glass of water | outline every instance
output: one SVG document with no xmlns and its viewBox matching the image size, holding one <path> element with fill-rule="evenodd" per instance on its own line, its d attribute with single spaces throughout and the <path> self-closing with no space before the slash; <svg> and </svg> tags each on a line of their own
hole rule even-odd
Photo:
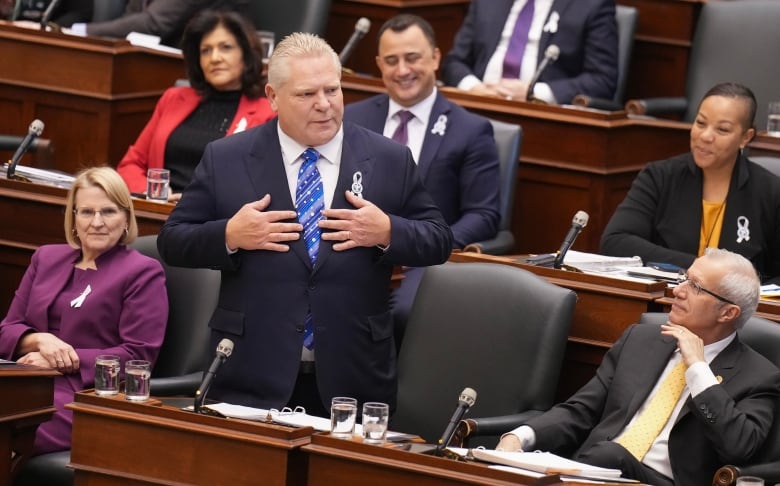
<svg viewBox="0 0 780 486">
<path fill-rule="evenodd" d="M 769 136 L 780 137 L 780 101 L 769 102 L 768 108 L 767 123 L 767 133 Z"/>
<path fill-rule="evenodd" d="M 98 355 L 95 360 L 95 382 L 94 386 L 96 395 L 102 396 L 115 395 L 119 392 L 119 383 L 120 357 L 115 355 Z"/>
<path fill-rule="evenodd" d="M 125 399 L 133 401 L 143 401 L 149 399 L 150 395 L 150 387 L 151 365 L 150 361 L 140 360 L 128 360 L 125 365 Z"/>
<path fill-rule="evenodd" d="M 151 200 L 167 202 L 169 195 L 170 172 L 168 169 L 153 168 L 148 169 L 147 178 L 147 199 Z"/>
<path fill-rule="evenodd" d="M 333 397 L 331 403 L 331 435 L 340 438 L 353 438 L 357 411 L 357 399 L 348 397 Z"/>
<path fill-rule="evenodd" d="M 388 427 L 389 413 L 389 408 L 388 404 L 379 402 L 367 402 L 363 404 L 362 417 L 362 423 L 363 441 L 367 443 L 379 444 L 384 442 Z"/>
</svg>

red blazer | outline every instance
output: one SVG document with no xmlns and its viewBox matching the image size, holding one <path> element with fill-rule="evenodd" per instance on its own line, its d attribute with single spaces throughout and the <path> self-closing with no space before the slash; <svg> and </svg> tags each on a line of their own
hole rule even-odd
<svg viewBox="0 0 780 486">
<path fill-rule="evenodd" d="M 169 137 L 174 129 L 180 125 L 195 109 L 203 97 L 190 87 L 172 87 L 165 91 L 156 106 L 154 113 L 134 144 L 130 146 L 116 169 L 125 181 L 130 191 L 142 193 L 146 191 L 146 175 L 149 168 L 163 168 L 165 148 Z M 263 123 L 276 116 L 266 97 L 252 99 L 242 96 L 235 116 L 227 133 L 232 134 Z"/>
</svg>

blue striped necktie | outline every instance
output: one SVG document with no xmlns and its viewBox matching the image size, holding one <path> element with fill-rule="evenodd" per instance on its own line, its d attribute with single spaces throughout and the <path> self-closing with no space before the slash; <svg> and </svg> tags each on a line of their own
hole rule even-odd
<svg viewBox="0 0 780 486">
<path fill-rule="evenodd" d="M 321 236 L 321 230 L 317 223 L 322 217 L 322 211 L 324 207 L 324 191 L 321 177 L 316 165 L 320 155 L 315 149 L 307 148 L 300 157 L 304 160 L 299 170 L 296 191 L 296 199 L 295 203 L 299 222 L 303 227 L 303 234 L 308 254 L 313 266 L 315 265 L 318 253 Z M 314 328 L 310 311 L 306 317 L 304 335 L 304 346 L 308 349 L 314 349 Z"/>
</svg>

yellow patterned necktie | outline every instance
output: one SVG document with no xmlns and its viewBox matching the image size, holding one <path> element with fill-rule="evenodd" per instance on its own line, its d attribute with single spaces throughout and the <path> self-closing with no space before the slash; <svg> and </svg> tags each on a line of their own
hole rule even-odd
<svg viewBox="0 0 780 486">
<path fill-rule="evenodd" d="M 656 393 L 643 411 L 623 434 L 615 441 L 627 449 L 637 460 L 641 461 L 660 432 L 668 421 L 671 414 L 675 407 L 686 384 L 685 379 L 686 367 L 682 359 L 671 371 L 664 380 Z"/>
</svg>

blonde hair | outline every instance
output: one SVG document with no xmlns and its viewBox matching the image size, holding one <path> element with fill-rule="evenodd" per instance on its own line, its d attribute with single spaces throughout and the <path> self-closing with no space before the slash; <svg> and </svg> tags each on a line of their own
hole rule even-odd
<svg viewBox="0 0 780 486">
<path fill-rule="evenodd" d="M 330 56 L 337 71 L 341 76 L 341 64 L 338 55 L 326 41 L 314 34 L 295 32 L 285 37 L 274 49 L 268 63 L 268 84 L 277 89 L 289 79 L 289 60 L 299 58 L 316 58 Z"/>
<path fill-rule="evenodd" d="M 130 194 L 124 181 L 118 173 L 111 167 L 92 167 L 78 173 L 67 195 L 66 204 L 66 211 L 64 223 L 65 237 L 69 245 L 76 249 L 80 249 L 81 245 L 75 232 L 75 198 L 78 190 L 93 187 L 101 188 L 111 201 L 126 214 L 128 226 L 124 236 L 120 239 L 120 243 L 127 244 L 131 243 L 138 237 L 138 229 Z"/>
</svg>

